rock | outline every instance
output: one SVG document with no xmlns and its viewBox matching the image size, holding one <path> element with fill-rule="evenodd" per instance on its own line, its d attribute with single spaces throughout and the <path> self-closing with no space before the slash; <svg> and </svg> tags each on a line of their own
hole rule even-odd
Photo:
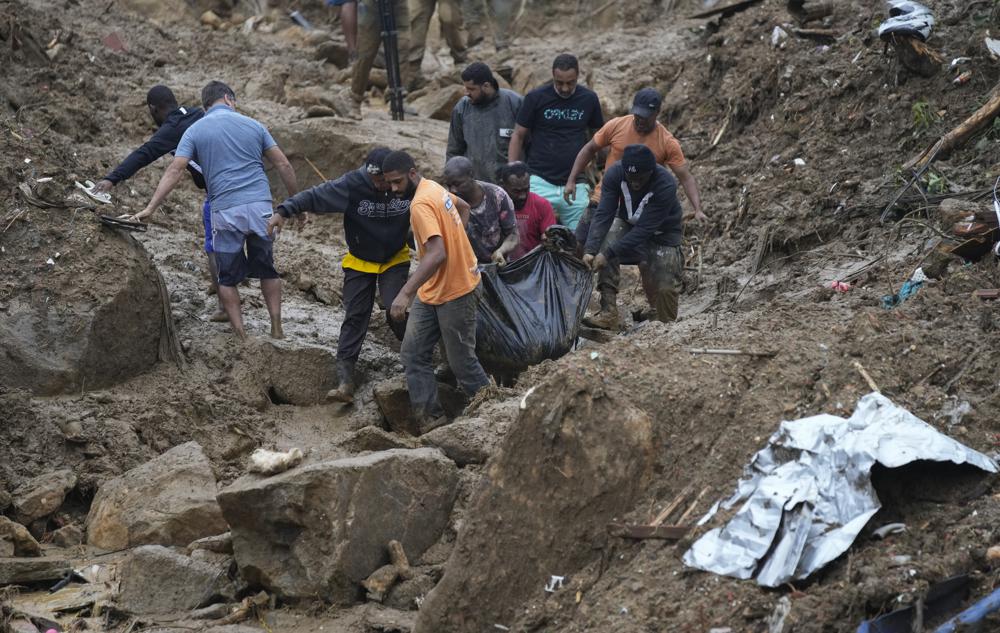
<svg viewBox="0 0 1000 633">
<path fill-rule="evenodd" d="M 41 556 L 41 549 L 39 544 L 31 534 L 26 527 L 0 515 L 0 556 L 33 557 Z"/>
<path fill-rule="evenodd" d="M 59 470 L 30 479 L 18 487 L 13 493 L 13 506 L 15 515 L 20 523 L 27 524 L 50 515 L 60 508 L 67 493 L 76 486 L 77 479 L 71 470 Z"/>
<path fill-rule="evenodd" d="M 199 538 L 223 533 L 227 527 L 216 499 L 216 482 L 209 462 L 198 443 L 187 442 L 101 486 L 93 502 L 86 521 L 88 544 L 108 550 L 118 550 L 145 544 L 155 544 L 184 546 Z"/>
<path fill-rule="evenodd" d="M 212 552 L 223 554 L 233 554 L 233 549 L 232 536 L 230 532 L 214 536 L 211 536 L 196 540 L 187 546 L 187 551 L 189 555 L 196 550 L 206 550 Z"/>
<path fill-rule="evenodd" d="M 231 599 L 235 598 L 235 591 L 226 574 L 226 566 L 214 565 L 195 560 L 158 545 L 148 545 L 137 548 L 126 558 L 120 570 L 121 585 L 115 601 L 122 610 L 135 614 L 165 614 L 191 610 L 203 606 L 220 598 Z"/>
<path fill-rule="evenodd" d="M 373 390 L 373 397 L 389 429 L 395 432 L 416 436 L 420 434 L 419 428 L 410 414 L 409 394 L 404 376 L 400 376 L 376 384 Z M 465 399 L 459 390 L 447 384 L 438 383 L 439 399 L 448 416 L 453 417 L 460 414 L 465 404 Z"/>
<path fill-rule="evenodd" d="M 346 45 L 333 41 L 322 42 L 317 48 L 315 55 L 315 59 L 334 64 L 338 68 L 346 68 L 349 64 L 349 53 Z"/>
<path fill-rule="evenodd" d="M 355 453 L 370 451 L 381 451 L 402 448 L 410 449 L 420 447 L 420 442 L 412 437 L 390 433 L 376 426 L 367 426 L 349 434 L 345 438 L 338 442 L 338 446 L 350 452 Z"/>
<path fill-rule="evenodd" d="M 402 610 L 417 610 L 419 605 L 436 584 L 434 578 L 426 574 L 420 574 L 414 578 L 400 582 L 391 588 L 382 602 L 385 606 Z"/>
<path fill-rule="evenodd" d="M 478 417 L 476 418 L 458 418 L 451 423 L 433 430 L 422 436 L 420 440 L 423 445 L 439 448 L 444 454 L 460 466 L 483 463 L 496 452 L 506 427 L 500 429 L 496 423 Z"/>
<path fill-rule="evenodd" d="M 395 565 L 390 564 L 381 567 L 374 572 L 366 579 L 361 582 L 367 593 L 366 595 L 367 599 L 372 601 L 381 602 L 390 588 L 394 585 L 399 576 L 399 571 Z"/>
<path fill-rule="evenodd" d="M 0 512 L 4 511 L 12 504 L 13 500 L 11 493 L 6 490 L 7 489 L 0 485 Z"/>
<path fill-rule="evenodd" d="M 304 292 L 307 292 L 317 285 L 313 277 L 305 273 L 300 273 L 295 283 L 296 288 Z"/>
<path fill-rule="evenodd" d="M 41 557 L 21 558 L 1 557 L 0 562 L 0 585 L 28 583 L 60 579 L 67 573 L 71 571 L 71 565 L 66 559 L 58 557 Z"/>
<path fill-rule="evenodd" d="M 279 404 L 311 405 L 324 402 L 327 392 L 336 387 L 335 355 L 329 349 L 318 347 L 306 347 L 284 343 L 263 346 L 267 349 L 265 370 L 268 376 L 269 392 L 272 402 Z"/>
<path fill-rule="evenodd" d="M 318 86 L 296 87 L 286 83 L 284 90 L 284 101 L 286 105 L 300 107 L 306 110 L 315 106 L 322 106 L 330 109 L 339 115 L 346 116 L 350 113 L 350 109 L 343 95 L 339 92 L 332 92 L 326 88 Z"/>
<path fill-rule="evenodd" d="M 79 527 L 75 525 L 67 525 L 56 530 L 51 533 L 52 542 L 58 546 L 65 548 L 74 547 L 82 544 L 85 536 L 84 531 Z"/>
<path fill-rule="evenodd" d="M 208 26 L 214 29 L 219 29 L 222 25 L 222 20 L 214 11 L 208 10 L 201 14 L 200 19 L 200 23 L 203 25 Z"/>
<path fill-rule="evenodd" d="M 413 101 L 412 106 L 420 116 L 442 121 L 450 121 L 452 111 L 457 103 L 465 94 L 464 87 L 460 85 L 453 85 L 441 88 Z"/>
<path fill-rule="evenodd" d="M 631 403 L 630 395 L 607 386 L 597 366 L 567 368 L 540 385 L 526 400 L 527 405 L 509 431 L 465 513 L 453 551 L 440 582 L 421 605 L 414 633 L 472 631 L 488 630 L 495 622 L 513 622 L 521 605 L 538 594 L 551 574 L 570 576 L 599 557 L 609 521 L 633 507 L 653 469 L 654 447 L 652 427 L 649 417 Z"/>
<path fill-rule="evenodd" d="M 457 468 L 436 449 L 423 448 L 412 450 L 394 450 L 312 464 L 268 478 L 244 476 L 219 494 L 219 502 L 231 527 L 235 554 L 242 576 L 252 585 L 259 585 L 286 599 L 322 599 L 342 604 L 351 604 L 360 598 L 360 583 L 388 560 L 385 544 L 396 538 L 411 557 L 417 557 L 438 540 L 447 524 L 456 493 Z"/>
<path fill-rule="evenodd" d="M 996 545 L 988 548 L 986 554 L 986 558 L 991 561 L 996 561 L 1000 560 L 1000 545 Z"/>
<path fill-rule="evenodd" d="M 40 633 L 38 628 L 29 620 L 25 619 L 17 619 L 9 622 L 7 626 L 10 633 Z"/>
</svg>

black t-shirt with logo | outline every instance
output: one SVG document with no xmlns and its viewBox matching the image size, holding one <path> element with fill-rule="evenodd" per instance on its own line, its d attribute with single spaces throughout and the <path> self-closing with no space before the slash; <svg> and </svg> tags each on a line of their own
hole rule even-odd
<svg viewBox="0 0 1000 633">
<path fill-rule="evenodd" d="M 546 84 L 528 93 L 525 97 L 517 117 L 517 123 L 531 131 L 526 162 L 532 174 L 538 176 L 555 185 L 565 185 L 578 152 L 588 142 L 588 130 L 598 130 L 604 123 L 600 102 L 595 92 L 579 84 L 570 98 L 562 98 L 551 84 Z"/>
</svg>

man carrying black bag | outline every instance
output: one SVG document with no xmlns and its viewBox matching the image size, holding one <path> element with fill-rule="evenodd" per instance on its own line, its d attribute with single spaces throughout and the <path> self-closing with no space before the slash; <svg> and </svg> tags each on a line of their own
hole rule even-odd
<svg viewBox="0 0 1000 633">
<path fill-rule="evenodd" d="M 682 236 L 682 209 L 676 195 L 677 183 L 673 176 L 657 162 L 649 147 L 635 144 L 626 147 L 621 161 L 607 170 L 602 181 L 600 203 L 594 214 L 585 249 L 584 262 L 595 271 L 616 260 L 638 261 L 643 288 L 658 320 L 664 322 L 676 321 L 683 269 Z"/>
</svg>

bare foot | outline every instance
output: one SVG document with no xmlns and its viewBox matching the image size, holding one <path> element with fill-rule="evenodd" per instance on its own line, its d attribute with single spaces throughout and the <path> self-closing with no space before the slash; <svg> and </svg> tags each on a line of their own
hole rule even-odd
<svg viewBox="0 0 1000 633">
<path fill-rule="evenodd" d="M 224 311 L 220 309 L 210 316 L 209 320 L 212 322 L 228 322 L 229 320 L 228 315 Z"/>
<path fill-rule="evenodd" d="M 271 330 L 270 337 L 276 339 L 283 339 L 284 337 L 283 331 L 282 327 L 280 323 L 275 323 L 271 325 Z"/>
</svg>

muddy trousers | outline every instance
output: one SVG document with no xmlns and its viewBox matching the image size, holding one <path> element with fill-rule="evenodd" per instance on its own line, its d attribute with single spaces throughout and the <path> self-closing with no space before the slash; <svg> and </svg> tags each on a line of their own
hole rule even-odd
<svg viewBox="0 0 1000 633">
<path fill-rule="evenodd" d="M 343 302 L 345 313 L 339 336 L 336 357 L 338 361 L 348 361 L 353 365 L 356 361 L 367 333 L 376 296 L 376 286 L 379 291 L 389 327 L 399 340 L 403 339 L 406 326 L 405 322 L 397 322 L 389 317 L 389 308 L 407 279 L 409 271 L 409 263 L 405 263 L 391 267 L 380 274 L 361 272 L 344 268 Z"/>
<path fill-rule="evenodd" d="M 668 246 L 647 242 L 637 262 L 644 292 L 659 321 L 670 322 L 677 320 L 684 262 L 682 246 Z M 603 293 L 607 292 L 617 295 L 620 282 L 620 262 L 610 262 L 597 273 L 597 288 Z M 630 224 L 616 217 L 601 246 L 601 250 L 625 236 L 631 228 Z"/>
<path fill-rule="evenodd" d="M 494 23 L 492 29 L 495 46 L 498 50 L 509 46 L 508 34 L 515 7 L 513 0 L 462 0 L 464 22 L 471 39 L 473 33 L 480 35 L 489 27 L 487 23 L 488 17 L 492 17 Z"/>
<path fill-rule="evenodd" d="M 439 305 L 431 305 L 415 300 L 410 312 L 401 349 L 401 359 L 404 366 L 413 416 L 418 420 L 427 417 L 436 418 L 444 414 L 438 398 L 438 389 L 434 373 L 433 352 L 439 340 L 443 340 L 448 362 L 465 394 L 470 397 L 490 382 L 475 353 L 477 312 L 479 288 L 466 295 Z"/>
<path fill-rule="evenodd" d="M 359 0 L 358 5 L 358 58 L 354 64 L 352 72 L 351 93 L 358 102 L 367 90 L 371 68 L 382 44 L 381 32 L 382 28 L 378 6 L 375 0 Z M 395 10 L 395 16 L 398 35 L 398 47 L 402 82 L 406 86 L 406 62 L 409 49 L 409 14 L 406 0 L 392 0 Z"/>
<path fill-rule="evenodd" d="M 463 18 L 461 0 L 409 0 L 410 38 L 409 54 L 404 56 L 411 78 L 419 77 L 421 64 L 424 56 L 429 25 L 436 6 L 438 11 L 441 32 L 450 49 L 453 58 L 457 64 L 465 63 L 466 55 L 466 47 L 463 31 Z"/>
</svg>

